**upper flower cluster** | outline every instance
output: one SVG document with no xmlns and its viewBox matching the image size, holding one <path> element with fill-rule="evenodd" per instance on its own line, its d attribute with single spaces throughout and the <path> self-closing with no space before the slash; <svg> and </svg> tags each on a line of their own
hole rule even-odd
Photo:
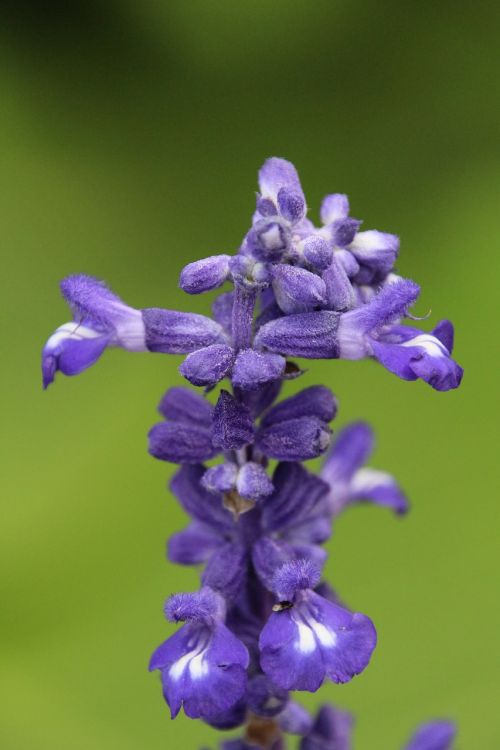
<svg viewBox="0 0 500 750">
<path fill-rule="evenodd" d="M 108 346 L 186 356 L 179 369 L 182 376 L 194 386 L 205 388 L 204 396 L 183 386 L 170 389 L 159 403 L 160 421 L 149 432 L 149 451 L 157 459 L 181 464 L 170 487 L 191 519 L 186 529 L 170 537 L 167 553 L 172 561 L 189 565 L 204 565 L 199 592 L 171 596 L 164 609 L 168 620 L 186 623 L 153 653 L 150 668 L 160 671 L 164 696 L 174 717 L 181 710 L 224 730 L 248 722 L 247 739 L 224 743 L 225 750 L 257 747 L 283 748 L 279 734 L 284 731 L 302 735 L 301 749 L 349 750 L 350 739 L 340 714 L 324 708 L 315 723 L 291 700 L 290 690 L 316 691 L 325 679 L 344 684 L 367 667 L 376 644 L 376 631 L 369 617 L 346 608 L 320 576 L 327 555 L 321 545 L 330 537 L 335 518 L 346 506 L 365 500 L 403 514 L 409 504 L 391 474 L 364 467 L 373 446 L 372 430 L 362 422 L 348 426 L 332 441 L 331 423 L 337 412 L 337 400 L 325 386 L 312 386 L 276 403 L 284 382 L 304 374 L 292 358 L 360 359 L 371 357 L 404 380 L 422 379 L 441 392 L 459 386 L 463 370 L 452 360 L 453 326 L 442 320 L 430 334 L 402 324 L 420 291 L 415 283 L 397 276 L 393 269 L 400 246 L 396 236 L 376 231 L 360 231 L 361 222 L 349 216 L 348 198 L 340 194 L 327 195 L 321 207 L 322 226 L 318 229 L 306 216 L 306 202 L 296 170 L 287 160 L 272 158 L 260 170 L 257 204 L 250 228 L 236 254 L 214 256 L 188 264 L 181 273 L 180 286 L 191 295 L 213 290 L 230 281 L 233 288 L 218 295 L 213 304 L 213 317 L 157 308 L 137 310 L 127 305 L 100 281 L 81 274 L 64 279 L 61 290 L 73 313 L 73 321 L 63 325 L 48 339 L 42 354 L 43 385 L 47 388 L 58 371 L 74 376 L 95 363 Z M 448 739 L 436 744 L 440 729 L 417 735 L 406 750 L 446 750 Z M 326 454 L 320 476 L 312 475 L 301 463 Z M 227 380 L 212 403 L 206 396 L 222 380 Z"/>
</svg>

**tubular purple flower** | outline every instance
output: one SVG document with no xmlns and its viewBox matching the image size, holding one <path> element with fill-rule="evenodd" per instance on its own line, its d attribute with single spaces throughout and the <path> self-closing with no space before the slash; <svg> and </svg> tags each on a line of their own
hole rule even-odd
<svg viewBox="0 0 500 750">
<path fill-rule="evenodd" d="M 288 598 L 276 605 L 260 636 L 261 668 L 276 684 L 285 689 L 316 691 L 327 677 L 337 683 L 347 682 L 366 668 L 376 644 L 376 633 L 373 624 L 366 616 L 348 611 L 314 593 L 311 587 L 318 583 L 317 569 L 297 560 L 284 565 L 276 574 L 275 584 Z"/>
</svg>

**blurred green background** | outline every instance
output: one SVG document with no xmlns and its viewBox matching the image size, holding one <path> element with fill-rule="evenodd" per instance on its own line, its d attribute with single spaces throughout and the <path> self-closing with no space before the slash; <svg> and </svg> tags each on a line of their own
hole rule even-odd
<svg viewBox="0 0 500 750">
<path fill-rule="evenodd" d="M 399 272 L 420 281 L 424 290 L 416 312 L 454 319 L 457 327 L 456 357 L 467 370 L 461 390 L 440 395 L 421 383 L 404 383 L 373 363 L 314 363 L 300 386 L 324 381 L 342 401 L 338 425 L 360 417 L 371 420 L 379 437 L 373 465 L 394 472 L 413 501 L 412 513 L 402 521 L 370 506 L 353 509 L 337 523 L 327 573 L 344 599 L 375 619 L 380 642 L 370 669 L 347 686 L 329 686 L 304 701 L 311 708 L 328 699 L 357 713 L 356 746 L 360 750 L 396 750 L 419 721 L 443 714 L 460 722 L 460 748 L 489 750 L 499 747 L 498 682 L 499 653 L 497 452 L 498 284 L 498 220 L 500 187 L 499 4 L 491 2 L 377 2 L 368 0 L 237 2 L 227 0 L 24 2 L 11 0 L 0 8 L 0 182 L 3 258 L 2 477 L 4 485 L 0 534 L 2 622 L 1 626 L 1 750 L 127 750 L 214 746 L 217 734 L 199 722 L 169 718 L 157 678 L 147 673 L 148 655 L 171 630 L 162 619 L 162 602 L 170 592 L 196 587 L 197 572 L 168 565 L 164 556 L 165 538 L 186 521 L 165 486 L 174 469 L 148 458 L 145 439 L 162 392 L 180 381 L 177 358 L 108 352 L 97 366 L 74 379 L 60 377 L 46 394 L 40 388 L 39 351 L 46 337 L 69 317 L 58 291 L 58 282 L 67 273 L 84 271 L 106 279 L 129 304 L 208 311 L 209 299 L 186 298 L 176 287 L 182 264 L 213 253 L 234 251 L 250 222 L 258 167 L 268 155 L 283 155 L 297 164 L 314 218 L 323 193 L 349 192 L 354 215 L 365 219 L 365 227 L 397 232 L 403 237 Z"/>
</svg>

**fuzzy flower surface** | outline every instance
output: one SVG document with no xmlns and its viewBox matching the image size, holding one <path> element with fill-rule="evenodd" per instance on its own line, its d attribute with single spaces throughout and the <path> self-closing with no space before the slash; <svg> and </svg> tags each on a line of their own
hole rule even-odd
<svg viewBox="0 0 500 750">
<path fill-rule="evenodd" d="M 306 198 L 294 165 L 273 156 L 259 170 L 256 204 L 237 249 L 191 261 L 180 271 L 179 286 L 190 296 L 215 292 L 211 316 L 154 307 L 138 310 L 124 302 L 101 281 L 83 274 L 68 276 L 60 285 L 72 317 L 51 335 L 42 350 L 42 383 L 46 389 L 59 373 L 76 376 L 96 363 L 108 348 L 186 356 L 179 367 L 180 383 L 166 392 L 158 405 L 159 418 L 148 433 L 148 451 L 153 458 L 178 465 L 169 487 L 187 516 L 186 526 L 169 537 L 166 554 L 173 563 L 200 567 L 200 590 L 170 595 L 164 609 L 168 621 L 182 624 L 153 652 L 149 667 L 157 674 L 173 719 L 180 711 L 222 730 L 245 726 L 243 737 L 222 742 L 222 750 L 283 749 L 285 733 L 300 736 L 300 750 L 351 750 L 352 718 L 341 710 L 324 705 L 314 719 L 294 699 L 294 691 L 316 692 L 326 680 L 341 686 L 366 670 L 377 644 L 376 628 L 370 617 L 345 606 L 321 576 L 327 556 L 324 545 L 339 514 L 352 505 L 365 502 L 388 508 L 401 517 L 408 509 L 408 498 L 390 473 L 366 466 L 373 447 L 373 430 L 362 421 L 334 430 L 339 402 L 327 386 L 307 382 L 302 389 L 295 380 L 307 377 L 302 360 L 328 359 L 373 360 L 404 381 L 421 380 L 442 393 L 459 387 L 464 372 L 452 357 L 454 334 L 452 323 L 444 319 L 428 332 L 416 327 L 412 310 L 421 291 L 416 283 L 397 274 L 400 239 L 389 232 L 366 228 L 351 213 L 347 195 L 330 193 L 321 204 L 319 226 L 309 218 Z M 450 750 L 456 728 L 442 720 L 420 727 L 404 750 Z M 324 457 L 319 476 L 310 471 L 307 461 Z"/>
</svg>

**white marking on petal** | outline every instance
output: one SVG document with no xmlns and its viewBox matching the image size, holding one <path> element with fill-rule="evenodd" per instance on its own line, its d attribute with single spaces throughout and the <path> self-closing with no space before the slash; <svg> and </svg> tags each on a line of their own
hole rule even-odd
<svg viewBox="0 0 500 750">
<path fill-rule="evenodd" d="M 126 308 L 127 312 L 126 316 L 116 320 L 115 325 L 116 333 L 119 345 L 128 350 L 137 352 L 142 351 L 147 351 L 146 342 L 146 333 L 145 326 L 141 311 L 130 308 Z"/>
<path fill-rule="evenodd" d="M 351 482 L 350 489 L 352 494 L 361 494 L 364 492 L 369 492 L 377 487 L 384 486 L 395 486 L 395 480 L 389 473 L 371 468 L 362 468 L 356 472 Z"/>
<path fill-rule="evenodd" d="M 400 345 L 404 347 L 412 347 L 414 346 L 423 348 L 430 356 L 439 357 L 445 357 L 449 354 L 445 346 L 435 337 L 430 334 L 424 333 L 404 342 Z"/>
<path fill-rule="evenodd" d="M 192 650 L 185 654 L 179 659 L 173 663 L 169 670 L 169 676 L 175 681 L 179 680 L 188 668 L 190 675 L 193 680 L 201 679 L 207 675 L 209 671 L 209 666 L 205 658 L 207 647 L 206 643 L 203 643 Z"/>
<path fill-rule="evenodd" d="M 298 631 L 298 639 L 295 644 L 295 648 L 302 653 L 310 653 L 316 649 L 316 642 L 312 630 L 308 625 L 301 621 L 295 619 Z"/>
<path fill-rule="evenodd" d="M 310 625 L 311 626 L 316 637 L 322 646 L 326 648 L 331 648 L 335 647 L 337 640 L 337 635 L 333 632 L 323 624 L 316 621 Z"/>
<path fill-rule="evenodd" d="M 88 327 L 81 325 L 74 321 L 71 321 L 60 326 L 48 340 L 44 348 L 48 351 L 54 351 L 60 344 L 69 339 L 71 340 L 80 341 L 96 338 L 103 335 L 103 333 Z"/>
</svg>

